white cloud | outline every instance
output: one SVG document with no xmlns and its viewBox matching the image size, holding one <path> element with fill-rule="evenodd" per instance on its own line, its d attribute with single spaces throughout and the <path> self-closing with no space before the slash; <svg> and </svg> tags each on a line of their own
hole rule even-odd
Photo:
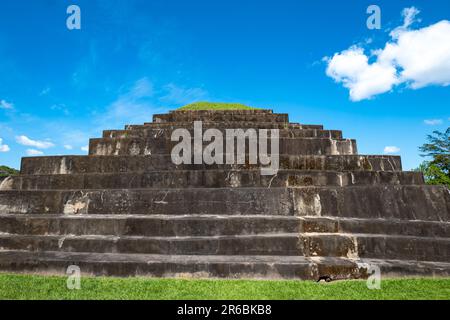
<svg viewBox="0 0 450 320">
<path fill-rule="evenodd" d="M 40 156 L 45 154 L 41 151 L 33 149 L 27 149 L 26 152 L 27 155 L 30 156 Z"/>
<path fill-rule="evenodd" d="M 411 8 L 407 8 L 403 9 L 402 14 L 404 20 L 403 25 L 398 27 L 393 30 L 390 34 L 392 38 L 397 38 L 399 34 L 400 34 L 408 29 L 411 25 L 417 21 L 416 17 L 420 12 L 417 8 L 413 7 L 409 7 Z"/>
<path fill-rule="evenodd" d="M 8 110 L 14 109 L 14 104 L 6 101 L 5 100 L 1 100 L 0 103 L 0 109 L 10 109 Z"/>
<path fill-rule="evenodd" d="M 28 136 L 20 135 L 22 136 L 17 136 L 16 139 L 17 143 L 22 144 L 20 145 L 35 147 L 39 149 L 47 149 L 55 146 L 54 145 L 54 144 L 48 141 L 45 141 L 33 140 L 27 137 Z"/>
<path fill-rule="evenodd" d="M 330 59 L 328 59 L 328 67 L 326 72 L 328 76 L 332 77 L 337 82 L 341 82 L 344 86 L 350 90 L 350 96 L 351 100 L 356 101 L 362 100 L 387 91 L 391 90 L 393 85 L 399 83 L 396 74 L 396 69 L 388 63 L 375 63 L 369 64 L 369 57 L 366 56 L 363 49 L 358 47 L 352 47 L 347 50 L 336 54 Z"/>
<path fill-rule="evenodd" d="M 144 77 L 135 82 L 134 86 L 132 88 L 128 94 L 129 97 L 136 99 L 149 97 L 153 96 L 154 92 L 153 85 L 149 80 L 148 78 Z"/>
<path fill-rule="evenodd" d="M 412 31 L 406 31 L 400 34 L 397 43 L 388 43 L 378 58 L 383 61 L 391 61 L 399 70 L 399 78 L 401 82 L 408 83 L 412 89 L 416 89 L 431 85 L 449 86 L 450 82 L 450 21 L 442 21 L 428 27 Z"/>
<path fill-rule="evenodd" d="M 73 129 L 70 127 L 64 127 L 61 133 L 61 140 L 64 145 L 72 146 L 77 145 L 81 145 L 85 143 L 89 140 L 90 137 L 98 133 L 96 132 L 89 132 L 77 129 Z M 102 130 L 106 128 L 107 127 L 104 127 L 99 130 Z M 58 131 L 58 128 L 53 129 Z"/>
<path fill-rule="evenodd" d="M 166 107 L 161 107 L 162 103 L 179 104 L 184 104 L 207 98 L 208 94 L 205 90 L 198 88 L 191 88 L 189 89 L 180 87 L 172 83 L 164 86 L 163 88 L 155 88 L 151 81 L 146 76 L 136 81 L 131 85 L 125 87 L 119 94 L 116 100 L 106 107 L 104 112 L 97 112 L 94 121 L 100 130 L 122 126 L 125 124 L 136 124 L 151 121 L 152 114 L 166 111 Z M 78 144 L 69 140 L 71 144 L 76 145 Z"/>
<path fill-rule="evenodd" d="M 399 148 L 395 146 L 386 146 L 384 149 L 384 153 L 387 154 L 394 154 L 400 152 L 400 148 Z"/>
<path fill-rule="evenodd" d="M 4 139 L 0 138 L 0 152 L 9 152 L 10 150 L 9 146 L 5 144 L 3 144 L 3 140 Z"/>
<path fill-rule="evenodd" d="M 181 104 L 186 104 L 208 99 L 208 92 L 201 88 L 183 88 L 171 83 L 164 87 L 164 90 L 168 93 L 164 96 L 160 98 L 161 101 L 168 103 Z"/>
<path fill-rule="evenodd" d="M 416 17 L 420 12 L 417 8 L 413 7 L 409 7 L 411 8 L 407 8 L 403 9 L 402 14 L 402 15 L 404 18 L 404 23 L 403 27 L 406 28 L 407 28 L 411 25 L 416 21 Z"/>
<path fill-rule="evenodd" d="M 89 151 L 89 146 L 85 146 L 81 147 L 81 150 L 87 152 Z"/>
<path fill-rule="evenodd" d="M 151 116 L 154 112 L 156 108 L 152 102 L 154 94 L 153 84 L 145 77 L 138 80 L 107 107 L 106 111 L 97 117 L 96 122 L 101 129 L 110 128 L 125 124 L 129 124 L 147 122 L 151 121 Z"/>
<path fill-rule="evenodd" d="M 443 123 L 444 122 L 440 119 L 432 119 L 428 120 L 424 120 L 424 123 L 427 125 L 439 125 Z"/>
<path fill-rule="evenodd" d="M 65 104 L 61 103 L 59 104 L 54 104 L 49 108 L 52 110 L 56 111 L 60 111 L 66 115 L 70 115 L 68 114 L 70 113 L 68 108 Z"/>
<path fill-rule="evenodd" d="M 40 93 L 39 95 L 42 96 L 46 95 L 51 91 L 50 87 L 45 87 Z"/>
<path fill-rule="evenodd" d="M 120 97 L 115 101 L 108 107 L 106 112 L 102 114 L 98 117 L 99 126 L 105 128 L 110 128 L 125 124 L 139 123 L 143 122 L 147 122 L 151 121 L 151 115 L 153 112 L 153 108 L 152 104 L 147 102 L 134 100 L 127 97 Z"/>
<path fill-rule="evenodd" d="M 419 12 L 416 8 L 412 7 L 403 10 L 404 24 L 391 32 L 391 41 L 387 42 L 383 49 L 373 50 L 370 56 L 365 53 L 364 49 L 359 46 L 353 46 L 346 50 L 335 54 L 332 58 L 323 58 L 328 63 L 326 74 L 345 87 L 349 89 L 351 101 L 358 101 L 371 98 L 376 95 L 390 91 L 397 85 L 405 84 L 412 89 L 417 89 L 431 85 L 448 86 L 450 82 L 450 21 L 444 20 L 430 26 L 415 30 L 409 30 Z M 370 57 L 375 61 L 369 62 Z"/>
<path fill-rule="evenodd" d="M 73 148 L 73 146 L 67 144 L 63 146 L 65 147 L 64 148 L 67 150 L 72 150 Z"/>
</svg>

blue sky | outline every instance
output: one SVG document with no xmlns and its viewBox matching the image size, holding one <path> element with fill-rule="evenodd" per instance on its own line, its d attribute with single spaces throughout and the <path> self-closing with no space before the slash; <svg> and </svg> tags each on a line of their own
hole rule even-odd
<svg viewBox="0 0 450 320">
<path fill-rule="evenodd" d="M 383 154 L 389 146 L 391 152 L 402 156 L 405 170 L 416 167 L 424 159 L 419 156 L 418 147 L 425 142 L 425 136 L 433 130 L 445 130 L 450 124 L 450 96 L 448 60 L 425 59 L 424 66 L 430 68 L 421 73 L 406 64 L 397 66 L 395 80 L 381 86 L 363 79 L 380 65 L 389 73 L 393 57 L 385 64 L 369 53 L 394 41 L 390 33 L 405 24 L 402 9 L 415 7 L 417 11 L 409 30 L 420 30 L 450 19 L 450 2 L 446 0 L 400 1 L 372 1 L 356 0 L 334 1 L 255 1 L 229 0 L 225 1 L 35 0 L 1 1 L 0 13 L 0 163 L 18 168 L 22 157 L 28 155 L 85 154 L 89 137 L 99 137 L 103 129 L 122 128 L 124 124 L 149 121 L 153 113 L 165 112 L 190 102 L 201 100 L 239 102 L 289 113 L 293 122 L 324 125 L 331 129 L 343 129 L 345 137 L 357 139 L 360 154 Z M 68 30 L 66 26 L 66 8 L 74 3 L 81 8 L 81 30 Z M 367 57 L 368 65 L 357 70 L 340 68 L 337 57 L 355 58 L 355 48 L 363 50 L 356 58 Z M 381 9 L 381 30 L 368 30 L 366 7 L 376 3 Z M 399 44 L 395 59 L 410 61 L 409 49 Z M 444 44 L 430 43 L 439 47 L 432 52 L 445 52 Z M 424 76 L 433 81 L 423 82 Z"/>
</svg>

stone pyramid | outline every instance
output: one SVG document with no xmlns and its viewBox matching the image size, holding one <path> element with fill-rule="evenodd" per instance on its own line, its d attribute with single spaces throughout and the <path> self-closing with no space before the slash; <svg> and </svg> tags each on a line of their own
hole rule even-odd
<svg viewBox="0 0 450 320">
<path fill-rule="evenodd" d="M 376 156 L 358 155 L 355 140 L 343 139 L 341 130 L 324 130 L 323 126 L 289 123 L 288 114 L 276 114 L 269 110 L 237 110 L 233 111 L 173 111 L 167 114 L 155 115 L 152 123 L 126 126 L 125 130 L 104 130 L 103 138 L 90 139 L 89 155 L 23 158 L 19 175 L 3 180 L 0 189 L 0 271 L 52 273 L 63 274 L 70 265 L 80 266 L 82 274 L 118 276 L 264 278 L 317 279 L 321 277 L 344 279 L 366 277 L 370 266 L 378 266 L 384 276 L 450 276 L 450 193 L 446 187 L 425 185 L 421 173 L 402 171 L 400 158 L 396 156 Z M 259 165 L 216 165 L 173 164 L 170 153 L 176 143 L 171 141 L 171 132 L 178 127 L 192 130 L 195 120 L 201 120 L 204 128 L 231 129 L 264 128 L 279 129 L 279 172 L 273 176 L 260 175 Z"/>
</svg>

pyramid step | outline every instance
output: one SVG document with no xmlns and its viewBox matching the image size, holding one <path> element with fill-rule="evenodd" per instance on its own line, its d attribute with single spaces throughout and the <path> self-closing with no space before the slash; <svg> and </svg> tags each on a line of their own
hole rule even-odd
<svg viewBox="0 0 450 320">
<path fill-rule="evenodd" d="M 51 252 L 4 251 L 0 253 L 0 270 L 8 272 L 24 272 L 43 273 L 66 274 L 67 268 L 72 265 L 79 266 L 83 275 L 110 276 L 124 276 L 181 277 L 221 278 L 292 279 L 316 280 L 323 276 L 330 276 L 336 279 L 352 279 L 366 276 L 367 268 L 359 266 L 358 262 L 346 259 L 328 258 L 315 259 L 295 256 L 205 256 L 171 255 L 117 254 Z M 422 273 L 431 270 L 444 274 L 450 273 L 450 264 L 424 263 L 414 268 L 407 264 L 404 272 Z M 386 271 L 389 262 L 383 262 L 386 266 Z M 397 267 L 401 263 L 394 263 Z M 399 269 L 403 272 L 403 268 Z"/>
<path fill-rule="evenodd" d="M 74 265 L 79 266 L 83 275 L 128 277 L 133 276 L 172 277 L 224 278 L 263 279 L 293 279 L 316 280 L 325 275 L 337 280 L 361 278 L 367 277 L 367 265 L 380 266 L 383 276 L 450 276 L 450 263 L 408 261 L 396 260 L 361 259 L 355 260 L 340 258 L 309 258 L 294 256 L 196 256 L 118 254 L 86 253 L 48 252 L 5 251 L 0 253 L 0 270 L 6 272 L 19 272 L 60 274 L 65 275 L 69 266 Z"/>
<path fill-rule="evenodd" d="M 448 261 L 450 252 L 450 238 L 445 238 L 390 235 L 318 233 L 317 233 L 268 234 L 246 235 L 167 237 L 132 236 L 70 235 L 59 236 L 51 235 L 43 235 L 0 234 L 0 247 L 4 250 L 51 251 L 149 254 L 180 255 L 251 255 L 333 257 L 391 259 L 429 261 Z"/>
<path fill-rule="evenodd" d="M 143 127 L 145 128 L 130 130 L 103 130 L 103 138 L 144 138 L 148 139 L 161 138 L 170 139 L 173 131 L 181 127 L 160 128 L 158 129 Z M 296 137 L 301 138 L 324 138 L 343 139 L 342 131 L 338 130 L 328 130 L 306 129 L 283 129 L 279 130 L 279 137 L 288 137 L 292 138 Z M 192 137 L 194 134 L 193 125 L 187 129 Z M 219 131 L 225 136 L 227 128 L 220 128 Z M 203 127 L 203 130 L 207 130 L 209 127 Z"/>
<path fill-rule="evenodd" d="M 265 188 L 203 188 L 181 189 L 134 189 L 100 190 L 51 190 L 29 191 L 18 190 L 0 191 L 0 213 L 49 214 L 176 214 L 182 215 L 197 214 L 246 215 L 316 216 L 329 216 L 363 218 L 394 218 L 408 220 L 450 221 L 448 206 L 450 194 L 444 186 L 420 186 L 382 185 L 377 186 L 327 187 Z"/>
<path fill-rule="evenodd" d="M 303 232 L 326 232 L 330 233 L 334 232 L 359 234 L 357 233 L 365 234 L 384 235 L 382 234 L 393 235 L 413 236 L 422 237 L 439 237 L 444 238 L 450 236 L 450 222 L 439 221 L 407 220 L 395 219 L 372 219 L 350 218 L 322 217 L 305 217 L 303 221 L 302 228 Z"/>
<path fill-rule="evenodd" d="M 395 219 L 357 219 L 351 218 L 317 217 L 251 216 L 197 215 L 95 215 L 53 215 L 1 214 L 0 219 L 0 233 L 39 235 L 96 235 L 123 236 L 154 236 L 158 237 L 167 236 L 210 236 L 233 235 L 248 235 L 266 233 L 274 234 L 279 233 L 354 233 L 399 235 L 408 236 L 445 238 L 450 236 L 450 222 L 425 221 L 415 220 L 411 221 Z"/>
<path fill-rule="evenodd" d="M 289 122 L 289 118 L 288 114 L 283 114 L 246 112 L 173 112 L 166 114 L 155 114 L 153 117 L 153 122 L 157 123 L 178 122 L 204 121 L 217 122 L 264 122 L 287 123 Z"/>
<path fill-rule="evenodd" d="M 275 176 L 261 175 L 261 170 L 198 170 L 156 171 L 144 173 L 103 173 L 51 175 L 24 175 L 12 176 L 0 186 L 0 190 L 26 190 L 55 189 L 59 190 L 72 189 L 123 189 L 164 188 L 194 188 L 277 187 L 320 186 L 380 185 L 385 184 L 399 184 L 403 185 L 418 184 L 424 184 L 423 175 L 419 172 L 387 172 L 365 171 L 351 172 L 317 171 L 279 170 Z"/>
<path fill-rule="evenodd" d="M 324 129 L 323 125 L 291 123 L 262 122 L 249 122 L 241 121 L 219 122 L 202 121 L 203 128 L 232 129 L 247 129 L 251 128 L 256 129 L 303 129 L 322 130 Z M 173 122 L 159 123 L 153 122 L 145 123 L 142 125 L 125 125 L 125 130 L 157 129 L 170 129 L 172 130 L 178 128 L 192 128 L 194 122 L 190 121 L 191 122 Z"/>
<path fill-rule="evenodd" d="M 53 251 L 80 252 L 125 253 L 148 254 L 160 254 L 175 255 L 179 254 L 190 255 L 303 255 L 304 256 L 298 234 L 276 234 L 242 235 L 195 237 L 175 237 L 109 236 L 92 235 L 72 236 L 40 236 L 34 235 L 0 234 L 0 247 L 4 250 Z"/>
<path fill-rule="evenodd" d="M 44 213 L 87 214 L 208 214 L 215 213 L 228 215 L 233 214 L 243 215 L 247 214 L 293 215 L 293 209 L 289 190 L 284 188 L 216 188 L 212 189 L 202 188 L 195 188 L 191 189 L 128 189 L 106 190 L 64 190 L 19 191 L 15 190 L 7 191 L 0 191 L 0 213 L 24 213 L 35 214 Z"/>
<path fill-rule="evenodd" d="M 352 258 L 398 259 L 403 260 L 434 261 L 449 261 L 450 256 L 450 238 L 425 237 L 396 235 L 377 234 L 311 233 L 301 234 L 300 240 L 303 242 L 303 254 L 307 256 L 332 256 Z"/>
<path fill-rule="evenodd" d="M 64 156 L 42 157 L 22 158 L 21 174 L 66 174 L 89 173 L 105 173 L 148 172 L 156 170 L 209 170 L 220 169 L 224 170 L 237 169 L 246 169 L 257 168 L 258 166 L 248 164 L 244 165 L 174 165 L 171 159 L 171 155 L 153 155 L 149 156 Z M 280 169 L 315 170 L 350 171 L 401 171 L 401 161 L 399 156 L 384 156 L 342 155 L 322 156 L 280 155 Z"/>
<path fill-rule="evenodd" d="M 90 139 L 89 150 L 89 155 L 140 155 L 165 154 L 171 154 L 173 148 L 180 143 L 169 139 L 149 138 L 145 139 L 141 138 L 97 138 L 95 139 Z M 347 139 L 310 138 L 279 138 L 279 153 L 290 155 L 353 155 L 357 154 L 356 140 Z M 248 140 L 245 147 L 245 153 L 248 153 L 249 145 Z M 211 142 L 203 142 L 204 148 Z M 270 154 L 270 144 L 268 148 Z M 224 149 L 226 144 L 224 140 Z M 226 153 L 226 149 L 222 152 Z M 232 153 L 236 154 L 236 150 Z"/>
<path fill-rule="evenodd" d="M 182 216 L 174 215 L 150 216 L 126 215 L 122 216 L 116 215 L 33 215 L 7 214 L 0 216 L 0 233 L 24 234 L 33 235 L 94 235 L 127 236 L 154 236 L 158 237 L 167 236 L 177 237 L 196 236 L 248 235 L 266 233 L 299 233 L 303 221 L 298 217 L 264 216 L 236 216 L 196 215 Z"/>
</svg>

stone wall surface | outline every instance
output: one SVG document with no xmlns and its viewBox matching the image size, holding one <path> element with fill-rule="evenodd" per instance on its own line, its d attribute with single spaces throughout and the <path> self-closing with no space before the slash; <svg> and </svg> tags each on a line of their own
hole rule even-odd
<svg viewBox="0 0 450 320">
<path fill-rule="evenodd" d="M 192 277 L 317 279 L 325 275 L 335 279 L 366 278 L 368 265 L 377 265 L 385 276 L 450 276 L 450 192 L 446 187 L 425 185 L 421 173 L 402 171 L 401 160 L 398 156 L 358 155 L 356 140 L 345 139 L 341 130 L 329 130 L 320 125 L 290 124 L 288 114 L 277 114 L 269 110 L 238 110 L 233 111 L 175 111 L 153 117 L 153 122 L 140 125 L 127 125 L 124 130 L 105 130 L 102 137 L 90 140 L 89 156 L 32 157 L 22 159 L 20 174 L 0 180 L 0 271 L 21 272 L 64 273 L 69 265 L 78 265 L 83 273 L 93 275 L 175 277 L 188 275 Z M 211 164 L 173 164 L 170 153 L 177 142 L 170 141 L 173 130 L 183 128 L 194 135 L 194 121 L 202 121 L 203 130 L 214 128 L 225 135 L 227 129 L 279 129 L 279 171 L 271 176 L 262 175 L 258 164 Z"/>
</svg>

